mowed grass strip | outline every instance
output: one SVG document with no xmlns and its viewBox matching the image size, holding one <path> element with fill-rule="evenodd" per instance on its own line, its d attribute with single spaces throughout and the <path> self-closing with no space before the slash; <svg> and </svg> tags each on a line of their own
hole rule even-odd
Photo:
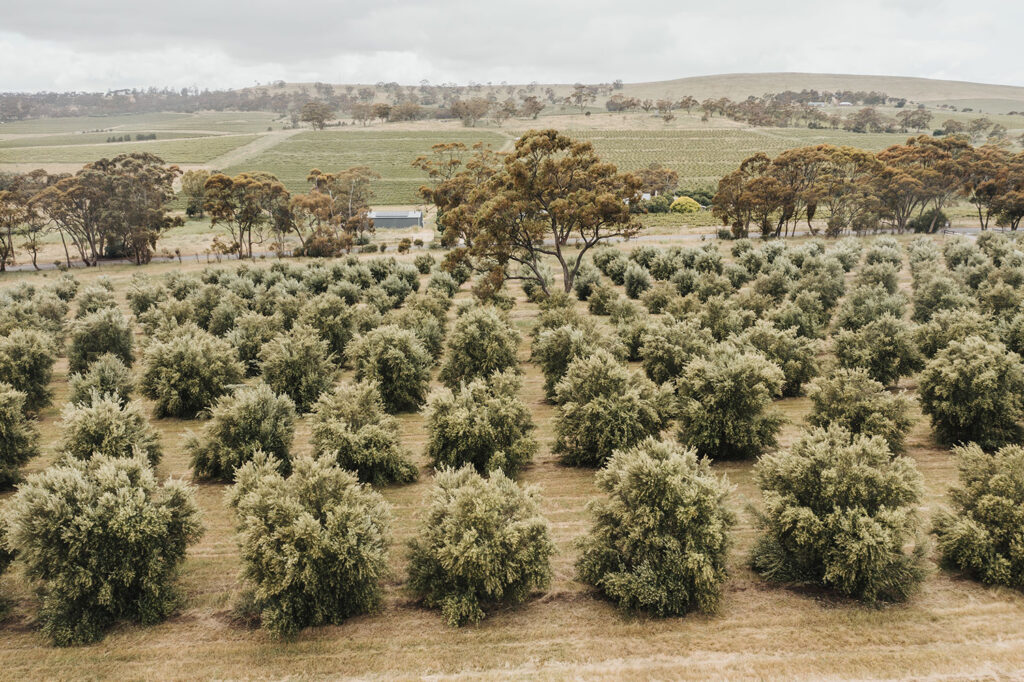
<svg viewBox="0 0 1024 682">
<path fill-rule="evenodd" d="M 507 137 L 498 133 L 480 130 L 458 130 L 416 131 L 373 128 L 365 130 L 329 130 L 304 132 L 285 139 L 274 147 L 225 170 L 229 174 L 264 170 L 277 176 L 291 192 L 307 192 L 309 187 L 306 178 L 311 169 L 318 168 L 326 172 L 334 172 L 355 166 L 368 166 L 383 177 L 374 181 L 375 205 L 418 203 L 416 190 L 427 181 L 425 175 L 411 165 L 419 155 L 430 155 L 432 144 L 460 141 L 468 146 L 482 142 L 498 149 L 507 141 Z"/>
</svg>

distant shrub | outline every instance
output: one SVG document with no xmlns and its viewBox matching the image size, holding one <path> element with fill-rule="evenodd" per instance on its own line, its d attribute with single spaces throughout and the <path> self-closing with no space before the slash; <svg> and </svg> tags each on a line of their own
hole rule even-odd
<svg viewBox="0 0 1024 682">
<path fill-rule="evenodd" d="M 1024 354 L 1024 311 L 1018 313 L 1006 321 L 1001 330 L 1001 338 L 1008 349 L 1020 355 Z"/>
<path fill-rule="evenodd" d="M 135 274 L 132 278 L 126 296 L 130 308 L 136 316 L 140 315 L 166 299 L 169 294 L 164 286 L 153 282 L 147 275 Z"/>
<path fill-rule="evenodd" d="M 243 578 L 251 586 L 250 607 L 259 612 L 262 626 L 278 637 L 292 637 L 305 627 L 340 623 L 349 617 L 374 610 L 382 601 L 382 580 L 388 575 L 387 556 L 389 540 L 390 510 L 383 498 L 371 489 L 360 485 L 353 474 L 338 467 L 330 458 L 296 457 L 289 476 L 283 476 L 278 461 L 260 452 L 239 469 L 229 499 L 237 514 Z"/>
<path fill-rule="evenodd" d="M 651 263 L 657 258 L 660 252 L 658 248 L 645 245 L 637 245 L 628 255 L 628 259 L 638 264 L 646 269 L 650 267 Z"/>
<path fill-rule="evenodd" d="M 537 492 L 531 488 L 522 489 L 498 470 L 485 479 L 468 466 L 458 470 L 442 470 L 437 474 L 422 529 L 410 543 L 409 587 L 428 607 L 439 608 L 445 621 L 453 626 L 479 622 L 494 605 L 521 603 L 533 590 L 546 588 L 551 579 L 550 558 L 554 550 L 547 523 L 540 513 Z"/>
<path fill-rule="evenodd" d="M 9 384 L 0 383 L 0 489 L 5 489 L 20 480 L 20 467 L 34 457 L 39 454 L 39 435 L 33 422 L 26 417 L 24 412 L 25 394 L 12 388 Z M 0 545 L 0 555 L 5 549 Z"/>
<path fill-rule="evenodd" d="M 957 308 L 949 310 L 940 310 L 934 313 L 926 323 L 918 325 L 915 331 L 915 340 L 922 355 L 927 358 L 933 358 L 939 352 L 944 349 L 953 341 L 962 342 L 972 335 L 991 341 L 999 340 L 996 327 L 991 317 L 972 309 Z"/>
<path fill-rule="evenodd" d="M 752 567 L 766 579 L 793 584 L 820 585 L 852 598 L 868 602 L 905 601 L 923 579 L 925 546 L 916 509 L 922 498 L 923 482 L 912 460 L 901 456 L 894 457 L 879 437 L 854 436 L 839 426 L 808 431 L 786 452 L 763 456 L 754 469 L 763 499 L 763 510 L 758 513 L 759 535 L 751 557 Z"/>
<path fill-rule="evenodd" d="M 666 282 L 657 282 L 650 288 L 644 292 L 640 298 L 647 311 L 652 314 L 659 314 L 663 312 L 672 300 L 678 296 L 674 286 Z"/>
<path fill-rule="evenodd" d="M 232 385 L 241 383 L 245 372 L 228 342 L 203 331 L 193 328 L 186 329 L 166 340 L 154 340 L 146 348 L 143 359 L 144 368 L 139 383 L 140 392 L 156 402 L 155 412 L 158 417 L 192 418 L 208 407 Z"/>
<path fill-rule="evenodd" d="M 597 519 L 589 534 L 578 542 L 582 554 L 575 564 L 580 581 L 593 585 L 624 609 L 647 611 L 659 616 L 682 615 L 691 611 L 714 612 L 720 602 L 722 585 L 726 579 L 730 529 L 736 521 L 725 501 L 730 488 L 724 479 L 714 476 L 707 460 L 698 458 L 694 450 L 684 450 L 675 444 L 650 438 L 630 449 L 617 451 L 596 475 L 597 485 L 609 498 L 592 502 L 589 508 Z"/>
<path fill-rule="evenodd" d="M 777 307 L 769 311 L 766 316 L 777 328 L 782 329 L 794 328 L 799 337 L 816 339 L 824 336 L 824 329 L 828 322 L 828 316 L 818 296 L 809 292 L 804 292 L 795 298 L 785 301 Z"/>
<path fill-rule="evenodd" d="M 825 310 L 830 311 L 834 309 L 840 299 L 846 292 L 843 267 L 837 258 L 829 257 L 821 258 L 815 257 L 808 257 L 804 261 L 802 270 L 792 286 L 791 291 L 808 295 L 816 295 Z M 883 289 L 888 285 L 883 284 Z"/>
<path fill-rule="evenodd" d="M 630 263 L 626 268 L 623 277 L 623 281 L 627 296 L 632 299 L 637 299 L 646 291 L 651 287 L 652 282 L 650 274 L 644 267 L 636 263 Z"/>
<path fill-rule="evenodd" d="M 97 641 L 112 624 L 123 619 L 149 625 L 167 618 L 177 602 L 173 579 L 185 557 L 185 551 L 202 533 L 199 511 L 191 488 L 172 480 L 160 486 L 145 457 L 123 458 L 99 456 L 86 460 L 71 459 L 28 477 L 7 508 L 8 544 L 26 566 L 27 576 L 38 585 L 43 600 L 39 616 L 44 634 L 61 647 Z"/>
<path fill-rule="evenodd" d="M 534 428 L 529 409 L 517 395 L 522 385 L 518 375 L 509 370 L 462 384 L 456 392 L 446 388 L 440 389 L 429 398 L 427 410 L 428 439 L 426 453 L 436 468 L 457 468 L 471 464 L 479 474 L 487 475 L 494 470 L 500 470 L 512 477 L 531 460 L 539 445 L 531 435 Z"/>
<path fill-rule="evenodd" d="M 649 326 L 653 324 L 652 320 L 647 316 L 622 321 L 616 325 L 616 336 L 624 351 L 624 358 L 631 362 L 640 362 L 644 338 Z"/>
<path fill-rule="evenodd" d="M 88 402 L 66 405 L 62 412 L 61 432 L 62 438 L 57 450 L 62 456 L 85 460 L 98 455 L 122 458 L 131 458 L 138 452 L 144 455 L 153 467 L 159 462 L 161 455 L 158 435 L 149 423 L 140 402 L 122 404 L 116 397 L 108 395 L 102 396 L 94 393 Z"/>
<path fill-rule="evenodd" d="M 226 336 L 227 341 L 235 348 L 238 359 L 242 362 L 247 376 L 254 376 L 259 373 L 259 354 L 265 344 L 284 331 L 281 321 L 278 317 L 265 316 L 258 313 L 247 313 L 236 319 L 235 326 Z"/>
<path fill-rule="evenodd" d="M 599 347 L 599 335 L 593 328 L 568 324 L 556 328 L 542 330 L 531 346 L 531 361 L 538 364 L 545 377 L 544 386 L 545 394 L 549 400 L 554 398 L 556 385 L 564 375 L 570 363 L 578 357 L 586 357 Z"/>
<path fill-rule="evenodd" d="M 667 320 L 650 323 L 641 337 L 639 355 L 646 375 L 653 381 L 659 384 L 673 380 L 682 374 L 683 369 L 693 358 L 706 353 L 713 341 L 710 331 L 701 328 L 693 319 L 677 320 L 670 316 Z"/>
<path fill-rule="evenodd" d="M 868 247 L 865 252 L 865 264 L 870 265 L 878 263 L 888 263 L 898 268 L 902 268 L 902 250 L 900 244 L 895 238 L 882 236 L 875 239 Z"/>
<path fill-rule="evenodd" d="M 971 308 L 973 303 L 971 298 L 964 289 L 963 285 L 951 276 L 940 274 L 933 274 L 923 278 L 916 288 L 913 300 L 913 320 L 917 322 L 927 322 L 939 312 L 958 309 Z"/>
<path fill-rule="evenodd" d="M 929 416 L 938 438 L 947 443 L 975 442 L 989 450 L 1018 440 L 1021 435 L 1020 421 L 1024 416 L 1024 366 L 1019 355 L 1010 352 L 1001 344 L 972 336 L 961 342 L 953 341 L 925 366 L 919 380 L 919 391 L 922 411 Z"/>
<path fill-rule="evenodd" d="M 210 411 L 211 419 L 205 423 L 200 434 L 189 433 L 185 440 L 185 448 L 191 458 L 191 467 L 198 478 L 232 481 L 238 468 L 253 458 L 256 452 L 263 452 L 277 459 L 284 471 L 290 471 L 290 455 L 295 426 L 296 414 L 293 401 L 286 395 L 277 395 L 267 384 L 259 383 L 252 387 L 243 387 L 233 393 L 220 397 Z"/>
<path fill-rule="evenodd" d="M 573 290 L 578 300 L 582 301 L 586 301 L 600 282 L 600 274 L 598 270 L 585 261 L 578 270 L 576 276 L 573 281 Z"/>
<path fill-rule="evenodd" d="M 69 273 L 64 272 L 59 275 L 53 285 L 53 291 L 62 301 L 69 302 L 75 298 L 79 288 L 79 283 L 75 277 Z"/>
<path fill-rule="evenodd" d="M 446 346 L 446 356 L 441 368 L 439 379 L 450 388 L 457 388 L 460 382 L 467 381 L 480 377 L 487 377 L 496 372 L 517 367 L 520 336 L 504 316 L 491 306 L 475 306 L 464 313 L 456 321 Z"/>
<path fill-rule="evenodd" d="M 847 237 L 837 242 L 827 250 L 828 255 L 835 257 L 841 264 L 845 272 L 851 272 L 861 259 L 863 248 L 861 240 L 855 237 Z"/>
<path fill-rule="evenodd" d="M 459 289 L 460 285 L 449 273 L 441 270 L 434 270 L 428 281 L 427 288 L 428 291 L 437 291 L 449 298 L 453 297 Z"/>
<path fill-rule="evenodd" d="M 632 373 L 605 350 L 598 350 L 588 356 L 576 359 L 569 366 L 563 378 L 556 387 L 555 401 L 559 404 L 555 422 L 556 440 L 552 451 L 560 455 L 565 463 L 577 466 L 601 466 L 615 450 L 631 447 L 645 438 L 658 435 L 668 424 L 674 413 L 674 399 L 670 388 L 656 386 L 648 379 Z"/>
<path fill-rule="evenodd" d="M 414 264 L 420 274 L 426 275 L 430 274 L 436 262 L 435 258 L 430 254 L 426 253 L 422 253 L 415 256 L 414 260 Z"/>
<path fill-rule="evenodd" d="M 133 343 L 134 339 L 130 322 L 117 308 L 107 308 L 80 318 L 71 325 L 68 351 L 69 371 L 73 373 L 84 373 L 95 359 L 104 354 L 112 354 L 119 358 L 129 368 L 134 361 Z"/>
<path fill-rule="evenodd" d="M 839 369 L 824 377 L 818 378 L 809 385 L 808 394 L 813 407 L 807 419 L 812 426 L 825 427 L 835 423 L 855 435 L 878 436 L 883 438 L 892 452 L 901 454 L 904 449 L 904 439 L 913 422 L 910 415 L 910 403 L 907 398 L 886 391 L 883 385 L 871 378 L 865 369 Z"/>
<path fill-rule="evenodd" d="M 599 284 L 593 288 L 588 300 L 588 310 L 591 315 L 603 316 L 610 314 L 613 303 L 619 298 L 619 294 L 614 287 L 604 284 Z"/>
<path fill-rule="evenodd" d="M 723 343 L 711 349 L 706 357 L 697 357 L 685 367 L 677 385 L 680 401 L 678 438 L 684 445 L 696 448 L 699 454 L 718 459 L 738 459 L 755 457 L 776 444 L 776 437 L 783 419 L 768 409 L 773 399 L 780 395 L 785 379 L 782 370 L 759 353 L 738 349 L 730 343 Z"/>
<path fill-rule="evenodd" d="M 91 402 L 93 394 L 102 396 L 111 395 L 123 405 L 129 400 L 134 389 L 134 383 L 130 371 L 118 357 L 112 354 L 103 354 L 90 364 L 88 371 L 81 374 L 73 374 L 68 377 L 68 382 L 70 390 L 69 401 L 74 404 Z"/>
<path fill-rule="evenodd" d="M 75 317 L 80 318 L 104 309 L 116 308 L 117 305 L 111 289 L 103 286 L 91 285 L 82 289 L 77 299 L 77 309 Z"/>
<path fill-rule="evenodd" d="M 180 301 L 176 299 L 170 299 L 157 304 L 138 316 L 138 321 L 145 334 L 151 337 L 165 339 L 174 335 L 179 327 L 193 321 L 194 309 L 189 301 Z"/>
<path fill-rule="evenodd" d="M 367 380 L 378 384 L 386 410 L 391 413 L 415 410 L 425 401 L 430 377 L 430 368 L 433 363 L 430 354 L 413 332 L 391 325 L 385 325 L 355 339 L 347 351 L 348 358 L 354 367 L 357 381 Z"/>
<path fill-rule="evenodd" d="M 5 383 L 25 394 L 24 409 L 28 412 L 35 412 L 51 403 L 53 392 L 49 389 L 53 366 L 56 361 L 56 351 L 52 337 L 41 331 L 29 329 L 15 329 L 6 336 L 0 338 L 0 383 Z"/>
<path fill-rule="evenodd" d="M 901 294 L 889 294 L 882 285 L 875 285 L 854 287 L 843 302 L 836 314 L 835 326 L 840 329 L 857 330 L 888 313 L 898 319 L 902 319 L 907 299 Z"/>
<path fill-rule="evenodd" d="M 890 294 L 894 294 L 897 290 L 897 279 L 899 268 L 895 265 L 889 262 L 878 262 L 880 263 L 867 264 L 861 268 L 857 274 L 855 281 L 857 286 L 871 286 L 880 285 Z"/>
<path fill-rule="evenodd" d="M 741 345 L 748 346 L 759 352 L 775 364 L 783 371 L 784 379 L 782 394 L 786 398 L 800 395 L 803 385 L 818 374 L 818 360 L 816 356 L 820 349 L 820 344 L 813 340 L 798 336 L 794 328 L 781 330 L 769 321 L 760 320 L 740 335 L 736 341 Z"/>
<path fill-rule="evenodd" d="M 1024 447 L 1010 444 L 989 455 L 975 444 L 957 449 L 959 468 L 959 485 L 950 490 L 954 511 L 942 510 L 936 515 L 934 531 L 938 539 L 938 549 L 945 564 L 960 569 L 986 584 L 1004 585 L 1018 589 L 1024 588 Z"/>
<path fill-rule="evenodd" d="M 702 206 L 694 199 L 687 196 L 680 196 L 673 200 L 670 206 L 670 210 L 675 213 L 686 214 L 695 213 L 699 211 Z"/>
<path fill-rule="evenodd" d="M 264 345 L 260 352 L 260 368 L 264 380 L 273 391 L 289 396 L 299 412 L 308 412 L 322 393 L 332 385 L 336 374 L 336 367 L 327 342 L 322 339 L 312 327 L 297 325 L 287 332 L 283 332 Z"/>
<path fill-rule="evenodd" d="M 903 320 L 886 313 L 856 330 L 840 330 L 834 339 L 834 351 L 842 368 L 864 368 L 873 379 L 887 386 L 894 384 L 902 377 L 911 375 L 923 367 L 923 360 L 919 352 L 912 327 Z"/>
<path fill-rule="evenodd" d="M 440 357 L 444 350 L 445 330 L 443 316 L 441 320 L 429 309 L 406 306 L 392 311 L 384 317 L 384 323 L 394 325 L 413 332 L 435 360 Z"/>
<path fill-rule="evenodd" d="M 356 383 L 345 382 L 321 396 L 314 408 L 312 417 L 311 440 L 315 456 L 331 456 L 341 468 L 355 472 L 361 482 L 377 485 L 413 482 L 419 473 L 411 461 L 410 454 L 400 443 L 397 420 L 386 413 L 377 384 L 364 381 Z"/>
</svg>

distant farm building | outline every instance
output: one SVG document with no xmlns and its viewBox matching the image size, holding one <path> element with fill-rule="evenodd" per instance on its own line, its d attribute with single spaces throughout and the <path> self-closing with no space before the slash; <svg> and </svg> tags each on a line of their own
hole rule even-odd
<svg viewBox="0 0 1024 682">
<path fill-rule="evenodd" d="M 808 103 L 809 106 L 814 107 L 825 107 L 826 103 L 822 101 L 813 101 Z"/>
<path fill-rule="evenodd" d="M 422 212 L 418 210 L 410 210 L 408 211 L 372 211 L 368 213 L 368 217 L 374 221 L 374 228 L 396 228 L 423 227 L 423 219 Z"/>
</svg>

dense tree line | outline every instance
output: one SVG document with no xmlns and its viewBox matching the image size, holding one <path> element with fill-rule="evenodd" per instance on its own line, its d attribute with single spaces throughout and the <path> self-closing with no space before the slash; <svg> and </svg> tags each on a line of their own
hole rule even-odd
<svg viewBox="0 0 1024 682">
<path fill-rule="evenodd" d="M 1024 153 L 1014 154 L 998 146 L 972 147 L 964 136 L 937 137 L 919 136 L 876 153 L 853 148 L 824 145 L 799 148 L 783 152 L 773 159 L 762 153 L 746 158 L 738 168 L 721 179 L 713 201 L 713 214 L 738 237 L 746 237 L 753 225 L 765 236 L 780 236 L 794 230 L 802 221 L 813 234 L 820 230 L 814 221 L 825 222 L 825 234 L 832 237 L 844 232 L 869 233 L 886 227 L 897 231 L 933 232 L 946 226 L 943 210 L 956 200 L 965 199 L 976 207 L 980 228 L 986 229 L 993 223 L 1016 230 L 1024 214 Z"/>
<path fill-rule="evenodd" d="M 181 219 L 170 214 L 167 204 L 174 196 L 172 185 L 181 172 L 177 166 L 168 166 L 159 157 L 145 152 L 134 152 L 90 163 L 74 174 L 51 174 L 38 170 L 23 174 L 8 174 L 0 178 L 0 271 L 14 258 L 16 237 L 23 239 L 23 248 L 29 252 L 36 266 L 43 233 L 53 231 L 59 233 L 65 251 L 66 263 L 70 265 L 72 248 L 85 265 L 95 265 L 103 257 L 129 257 L 137 264 L 150 262 L 158 237 L 170 227 L 181 224 Z"/>
</svg>

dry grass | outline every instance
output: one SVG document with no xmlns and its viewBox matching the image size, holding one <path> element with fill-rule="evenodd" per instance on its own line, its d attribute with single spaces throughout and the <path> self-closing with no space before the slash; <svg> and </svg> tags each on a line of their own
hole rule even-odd
<svg viewBox="0 0 1024 682">
<path fill-rule="evenodd" d="M 762 582 L 745 565 L 754 532 L 745 506 L 758 500 L 749 462 L 715 464 L 736 487 L 731 501 L 741 518 L 721 611 L 715 615 L 658 620 L 624 615 L 574 580 L 575 540 L 589 526 L 585 505 L 595 494 L 592 470 L 561 467 L 551 455 L 553 408 L 543 400 L 542 376 L 529 360 L 528 335 L 537 308 L 521 299 L 511 315 L 525 337 L 520 356 L 525 376 L 523 395 L 533 412 L 542 449 L 521 480 L 538 487 L 558 546 L 551 588 L 522 606 L 495 613 L 478 626 L 452 630 L 436 613 L 419 608 L 404 591 L 406 541 L 416 530 L 431 477 L 423 453 L 426 435 L 421 414 L 401 416 L 402 441 L 412 449 L 422 469 L 419 483 L 383 490 L 394 509 L 393 571 L 382 610 L 339 626 L 308 629 L 294 642 L 279 642 L 234 620 L 232 609 L 241 589 L 231 513 L 224 502 L 224 485 L 204 484 L 197 489 L 207 528 L 203 539 L 190 550 L 180 580 L 182 603 L 176 615 L 158 627 L 118 626 L 96 645 L 70 649 L 51 648 L 33 622 L 37 603 L 22 577 L 13 570 L 0 579 L 0 593 L 9 603 L 0 627 L 0 667 L 7 679 L 117 678 L 128 679 L 263 678 L 544 678 L 548 679 L 699 678 L 1017 678 L 1024 675 L 1024 594 L 1007 590 L 985 588 L 936 568 L 909 604 L 880 608 L 863 607 L 814 590 L 791 590 Z M 941 503 L 956 473 L 948 451 L 934 445 L 926 420 L 919 419 L 907 443 L 923 474 L 927 485 L 924 516 Z M 182 477 L 191 475 L 180 436 L 197 422 L 156 420 L 165 452 L 160 474 Z M 47 445 L 57 440 L 58 407 L 66 397 L 66 362 L 57 367 L 55 405 L 42 414 L 42 431 Z M 780 436 L 783 447 L 792 441 L 809 406 L 806 398 L 781 401 L 777 406 L 790 420 Z M 122 295 L 134 268 L 105 268 Z M 298 427 L 296 449 L 308 451 L 308 424 Z M 50 449 L 27 467 L 37 471 L 51 462 Z M 24 273 L 0 280 L 0 285 L 41 275 Z M 180 266 L 163 264 L 148 267 L 154 275 Z"/>
</svg>

